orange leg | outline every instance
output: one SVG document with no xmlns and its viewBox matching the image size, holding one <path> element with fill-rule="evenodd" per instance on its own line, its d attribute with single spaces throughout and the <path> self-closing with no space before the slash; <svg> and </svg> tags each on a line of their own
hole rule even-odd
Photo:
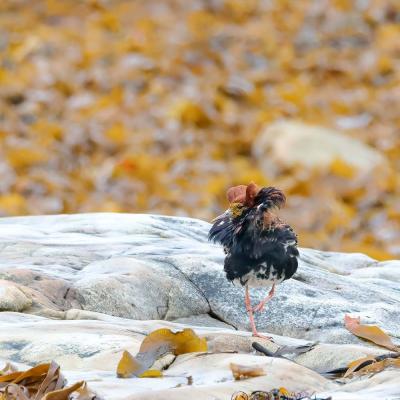
<svg viewBox="0 0 400 400">
<path fill-rule="evenodd" d="M 252 308 L 250 299 L 248 286 L 246 284 L 245 291 L 245 301 L 246 309 L 249 315 L 249 318 L 253 336 L 263 338 L 268 340 L 272 340 L 272 338 L 270 337 L 259 334 L 256 328 L 253 314 L 253 310 Z"/>
<path fill-rule="evenodd" d="M 257 305 L 253 308 L 253 312 L 259 312 L 263 310 L 266 303 L 270 300 L 271 300 L 274 295 L 275 291 L 275 284 L 273 284 L 273 285 L 267 297 L 266 297 Z"/>
</svg>

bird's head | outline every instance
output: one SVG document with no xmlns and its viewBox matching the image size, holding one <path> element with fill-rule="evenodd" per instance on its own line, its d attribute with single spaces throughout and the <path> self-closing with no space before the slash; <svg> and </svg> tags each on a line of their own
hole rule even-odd
<svg viewBox="0 0 400 400">
<path fill-rule="evenodd" d="M 227 196 L 231 209 L 236 215 L 241 213 L 244 209 L 248 208 L 259 207 L 264 211 L 274 208 L 280 208 L 285 204 L 286 198 L 282 191 L 274 187 L 260 187 L 253 182 L 248 185 L 241 185 L 230 188 L 227 192 Z"/>
<path fill-rule="evenodd" d="M 230 188 L 227 192 L 227 198 L 230 204 L 239 204 L 246 207 L 252 207 L 254 204 L 254 200 L 261 188 L 253 182 L 248 185 L 241 185 Z"/>
</svg>

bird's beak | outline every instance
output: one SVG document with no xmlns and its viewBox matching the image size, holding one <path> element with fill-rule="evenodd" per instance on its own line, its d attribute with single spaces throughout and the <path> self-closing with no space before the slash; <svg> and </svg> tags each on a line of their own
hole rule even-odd
<svg viewBox="0 0 400 400">
<path fill-rule="evenodd" d="M 223 214 L 220 215 L 216 217 L 212 220 L 211 219 L 211 223 L 214 223 L 215 222 L 223 216 Z"/>
<path fill-rule="evenodd" d="M 213 223 L 225 216 L 229 211 L 229 209 L 227 210 L 223 213 L 214 218 L 211 222 L 212 223 Z"/>
</svg>

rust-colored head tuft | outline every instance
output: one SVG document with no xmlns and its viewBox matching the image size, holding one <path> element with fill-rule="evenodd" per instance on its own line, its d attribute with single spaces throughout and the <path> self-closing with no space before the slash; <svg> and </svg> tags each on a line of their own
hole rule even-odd
<svg viewBox="0 0 400 400">
<path fill-rule="evenodd" d="M 244 203 L 246 199 L 246 192 L 247 186 L 245 185 L 240 185 L 238 186 L 232 187 L 227 190 L 227 198 L 230 204 L 235 203 L 237 203 L 244 204 Z"/>
<path fill-rule="evenodd" d="M 247 186 L 246 191 L 246 196 L 244 205 L 248 207 L 252 207 L 254 204 L 254 200 L 260 190 L 260 187 L 253 182 L 252 182 Z"/>
<path fill-rule="evenodd" d="M 254 204 L 254 200 L 261 188 L 253 182 L 248 185 L 239 185 L 228 189 L 227 194 L 227 198 L 230 204 L 237 203 L 241 204 L 247 207 L 252 207 Z"/>
</svg>

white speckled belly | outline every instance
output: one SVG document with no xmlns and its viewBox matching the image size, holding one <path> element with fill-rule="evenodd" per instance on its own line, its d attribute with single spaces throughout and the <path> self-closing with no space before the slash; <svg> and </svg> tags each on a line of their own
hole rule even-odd
<svg viewBox="0 0 400 400">
<path fill-rule="evenodd" d="M 249 287 L 271 287 L 274 283 L 278 284 L 282 282 L 284 278 L 284 276 L 278 278 L 277 273 L 273 267 L 270 268 L 270 272 L 268 276 L 269 277 L 265 276 L 266 269 L 261 268 L 259 271 L 251 271 L 240 278 L 233 279 L 233 283 L 237 286 L 243 286 L 247 285 Z M 263 275 L 266 277 L 259 277 L 259 275 Z"/>
</svg>

